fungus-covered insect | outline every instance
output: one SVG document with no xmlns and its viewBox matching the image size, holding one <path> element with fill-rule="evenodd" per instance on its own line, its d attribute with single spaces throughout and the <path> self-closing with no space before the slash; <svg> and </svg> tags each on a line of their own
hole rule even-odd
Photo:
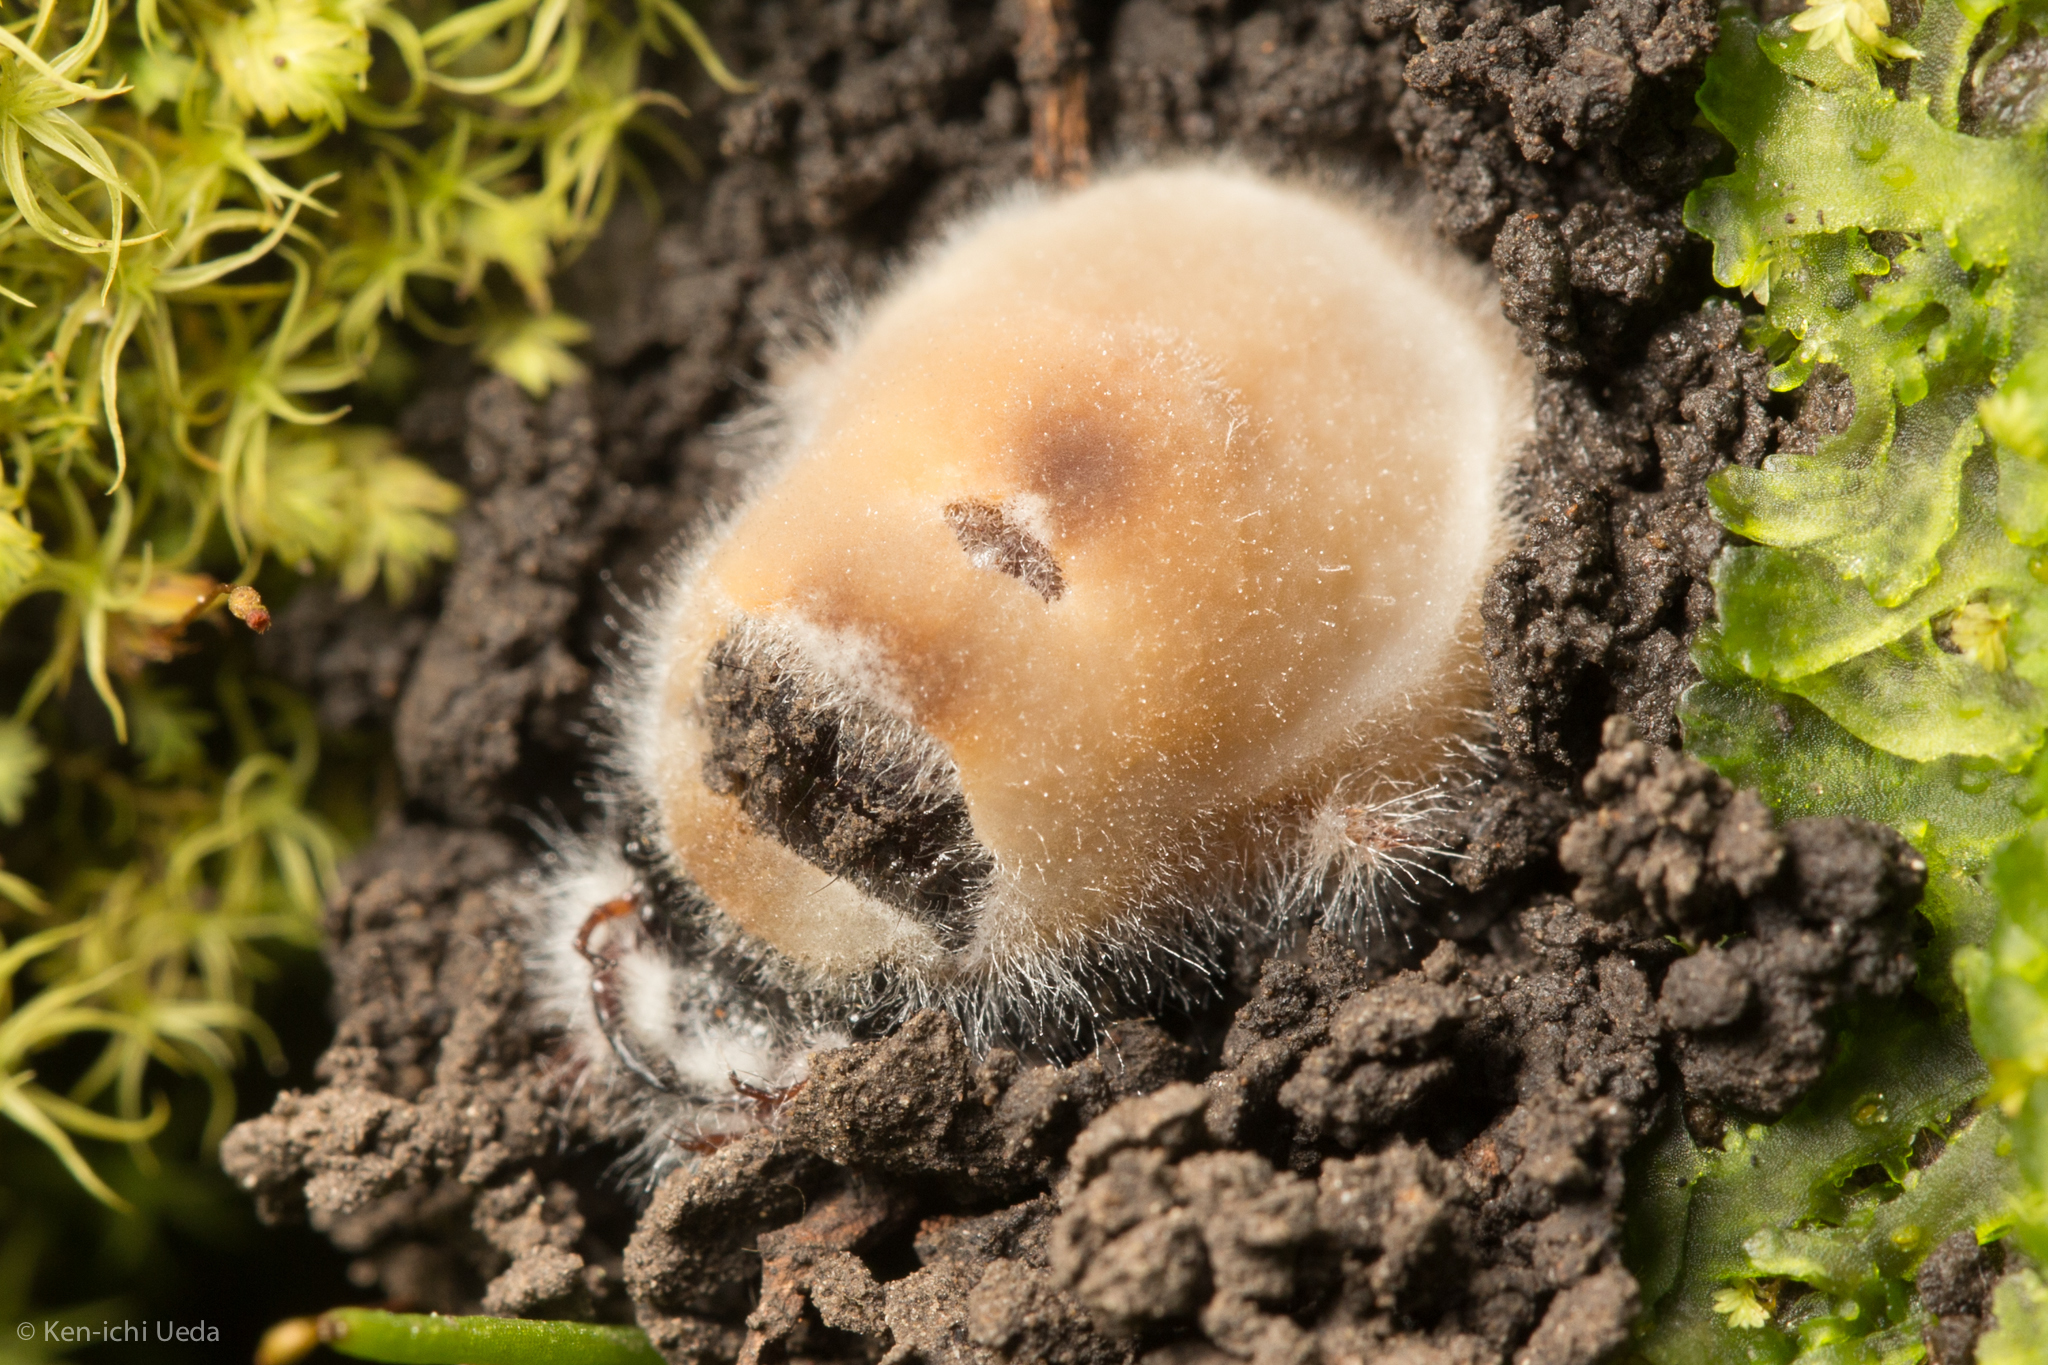
<svg viewBox="0 0 2048 1365">
<path fill-rule="evenodd" d="M 539 950 L 560 1007 L 590 1045 L 662 1091 L 718 1097 L 733 1072 L 783 1081 L 790 1024 L 938 1002 L 977 1025 L 1086 1013 L 1095 982 L 1200 955 L 1204 928 L 1359 919 L 1387 874 L 1409 869 L 1448 753 L 1475 727 L 1477 598 L 1502 530 L 1502 472 L 1526 421 L 1527 373 L 1475 270 L 1356 197 L 1224 166 L 1137 171 L 1064 196 L 1019 198 L 969 220 L 908 270 L 780 400 L 781 451 L 737 510 L 691 552 L 642 626 L 631 672 L 614 688 L 617 837 L 568 850 L 546 889 Z"/>
</svg>

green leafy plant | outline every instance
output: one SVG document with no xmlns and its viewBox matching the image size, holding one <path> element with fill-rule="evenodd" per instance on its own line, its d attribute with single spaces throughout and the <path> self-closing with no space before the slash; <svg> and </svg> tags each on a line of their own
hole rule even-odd
<svg viewBox="0 0 2048 1365">
<path fill-rule="evenodd" d="M 46 0 L 31 13 L 0 14 L 0 612 L 8 613 L 0 711 L 0 1119 L 46 1145 L 87 1189 L 118 1202 L 88 1156 L 91 1142 L 128 1144 L 141 1164 L 167 1114 L 152 1077 L 196 1076 L 212 1095 L 207 1141 L 233 1117 L 232 1071 L 247 1050 L 276 1051 L 250 1000 L 269 945 L 312 942 L 343 831 L 366 803 L 363 763 L 326 765 L 307 705 L 255 673 L 230 617 L 261 630 L 269 619 L 255 585 L 289 583 L 280 570 L 332 576 L 345 596 L 406 595 L 453 548 L 458 492 L 354 411 L 402 398 L 420 344 L 464 345 L 536 393 L 581 372 L 568 348 L 587 334 L 552 298 L 550 277 L 595 235 L 639 165 L 635 148 L 690 162 L 667 119 L 685 112 L 674 96 L 641 86 L 648 55 L 691 50 L 718 82 L 738 87 L 676 0 L 497 0 L 481 5 L 393 0 Z"/>
<path fill-rule="evenodd" d="M 1992 1069 L 1990 1097 L 2013 1122 L 2012 1153 L 2024 1190 L 2015 1207 L 2018 1239 L 2037 1260 L 2048 1264 L 2048 827 L 2037 822 L 1999 854 L 1992 879 L 2003 907 L 1989 943 L 1959 955 L 1958 972 L 1968 991 L 1976 1039 Z"/>
<path fill-rule="evenodd" d="M 1631 1177 L 1637 1193 L 1628 1233 L 1645 1300 L 1655 1305 L 1639 1350 L 1656 1365 L 1775 1360 L 1886 1362 L 1912 1358 L 1925 1320 L 1908 1295 L 1911 1269 L 1941 1240 L 1965 1228 L 1993 1235 L 2000 1227 L 1999 1207 L 2014 1185 L 2003 1124 L 1996 1112 L 1970 1113 L 1985 1074 L 1965 1032 L 1902 1013 L 1861 1022 L 1847 1034 L 1842 1055 L 1820 1086 L 1777 1123 L 1732 1127 L 1719 1150 L 1699 1150 L 1677 1123 L 1637 1158 Z M 1915 1160 L 1932 1149 L 1939 1159 Z"/>
<path fill-rule="evenodd" d="M 1893 35 L 1883 0 L 1828 0 L 1769 27 L 1730 9 L 1698 99 L 1703 117 L 1735 147 L 1734 166 L 1688 198 L 1686 222 L 1713 242 L 1715 278 L 1761 305 L 1748 336 L 1773 361 L 1772 387 L 1795 390 L 1826 367 L 1854 392 L 1853 418 L 1814 451 L 1722 473 L 1710 487 L 1718 517 L 1743 539 L 1715 567 L 1719 624 L 1695 644 L 1703 676 L 1681 708 L 1688 748 L 1738 782 L 1758 787 L 1787 816 L 1848 812 L 1894 824 L 1929 858 L 1921 990 L 1934 1008 L 1879 1025 L 1851 1023 L 1849 1047 L 1824 1086 L 1779 1124 L 1734 1135 L 1726 1152 L 1699 1152 L 1678 1132 L 1658 1159 L 1676 1195 L 1646 1176 L 1638 1201 L 1684 1235 L 1684 1251 L 1659 1286 L 1642 1352 L 1653 1360 L 1914 1360 L 1924 1353 L 1910 1277 L 1938 1233 L 1967 1228 L 1986 1241 L 2016 1225 L 2024 1246 L 2043 1246 L 2048 1140 L 2048 979 L 2039 834 L 2028 831 L 2048 795 L 2048 559 L 2048 112 L 2038 107 L 2007 124 L 1964 116 L 1980 74 L 2048 20 L 2036 0 L 1929 0 L 1911 32 Z M 1985 1342 L 1986 1359 L 2016 1348 L 2009 1323 Z M 1988 1071 L 1958 1045 L 1964 1009 Z M 1881 1111 L 1886 1122 L 1859 1127 L 1857 1113 Z M 2013 1288 L 2015 1323 L 2032 1301 Z"/>
</svg>

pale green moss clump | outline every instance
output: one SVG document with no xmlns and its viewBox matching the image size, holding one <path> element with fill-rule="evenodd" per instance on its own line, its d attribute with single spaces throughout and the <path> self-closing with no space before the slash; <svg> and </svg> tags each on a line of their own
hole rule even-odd
<svg viewBox="0 0 2048 1365">
<path fill-rule="evenodd" d="M 552 303 L 549 277 L 601 227 L 640 145 L 688 161 L 669 119 L 684 112 L 673 96 L 640 87 L 644 54 L 688 46 L 721 84 L 737 86 L 676 0 L 499 0 L 476 6 L 406 0 L 48 0 L 33 13 L 0 15 L 0 611 L 6 612 L 0 742 L 0 1147 L 32 1137 L 104 1201 L 121 1202 L 80 1140 L 128 1143 L 143 1170 L 172 1108 L 160 1092 L 182 1072 L 211 1088 L 210 1141 L 233 1115 L 232 1070 L 249 1044 L 274 1052 L 267 1027 L 248 1007 L 264 944 L 312 943 L 346 819 L 370 800 L 356 768 L 323 767 L 311 711 L 285 688 L 247 674 L 230 615 L 260 630 L 269 619 L 254 586 L 267 566 L 333 577 L 344 596 L 404 595 L 456 545 L 448 520 L 462 498 L 379 427 L 351 420 L 351 398 L 373 394 L 389 409 L 407 391 L 410 340 L 463 344 L 535 393 L 580 372 L 568 348 L 587 333 Z M 0 1208 L 36 1195 L 7 1189 L 0 1159 Z"/>
</svg>

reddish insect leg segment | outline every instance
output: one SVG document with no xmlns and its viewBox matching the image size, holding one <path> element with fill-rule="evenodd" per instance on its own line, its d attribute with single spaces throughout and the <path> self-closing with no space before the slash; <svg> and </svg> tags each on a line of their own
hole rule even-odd
<svg viewBox="0 0 2048 1365">
<path fill-rule="evenodd" d="M 781 1109 L 803 1089 L 805 1082 L 800 1080 L 789 1086 L 780 1088 L 761 1088 L 745 1082 L 735 1073 L 728 1073 L 728 1080 L 739 1100 L 746 1102 L 749 1107 L 746 1112 L 755 1127 L 768 1127 L 773 1125 Z M 684 1150 L 699 1155 L 707 1155 L 744 1136 L 745 1128 L 737 1131 L 700 1133 L 693 1137 L 677 1139 L 677 1145 Z"/>
<path fill-rule="evenodd" d="M 627 1069 L 649 1085 L 673 1093 L 682 1091 L 681 1081 L 667 1060 L 640 1040 L 625 999 L 624 969 L 628 959 L 650 948 L 650 936 L 645 920 L 650 904 L 637 892 L 601 903 L 583 923 L 574 945 L 591 969 L 590 991 L 596 1018 L 616 1056 Z"/>
</svg>

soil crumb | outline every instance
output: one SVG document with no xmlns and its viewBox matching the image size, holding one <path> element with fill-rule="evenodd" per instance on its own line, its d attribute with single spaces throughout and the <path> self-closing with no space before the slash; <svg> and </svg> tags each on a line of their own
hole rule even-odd
<svg viewBox="0 0 2048 1365">
<path fill-rule="evenodd" d="M 504 875 L 516 850 L 494 834 L 409 830 L 359 862 L 333 927 L 344 1022 L 314 1096 L 291 1095 L 232 1134 L 223 1159 L 270 1217 L 305 1216 L 361 1257 L 359 1277 L 399 1301 L 511 1313 L 635 1315 L 673 1360 L 862 1359 L 876 1349 L 930 1360 L 1313 1359 L 1592 1362 L 1623 1341 L 1638 1302 L 1620 1255 L 1622 1158 L 1671 1102 L 1707 1113 L 1767 1113 L 1810 1085 L 1828 1043 L 1824 1005 L 1897 992 L 1911 975 L 1905 936 L 1923 865 L 1887 828 L 1839 819 L 1774 826 L 1758 804 L 1617 721 L 1588 790 L 1608 795 L 1565 835 L 1578 892 L 1537 897 L 1476 949 L 1443 940 L 1413 969 L 1386 974 L 1326 933 L 1264 968 L 1213 1055 L 1146 1020 L 1114 1024 L 1095 1053 L 1070 1066 L 1028 1065 L 1013 1051 L 974 1057 L 950 1016 L 923 1012 L 888 1037 L 823 1054 L 764 1126 L 666 1175 L 641 1211 L 605 1198 L 601 1154 L 632 1119 L 578 1089 L 524 1027 L 505 901 L 470 885 Z M 1707 905 L 1734 947 L 1684 954 L 1672 908 Z M 1797 983 L 1798 1029 L 1757 1008 L 1756 981 Z M 1734 1045 L 1768 1024 L 1786 1035 L 1771 1047 Z M 1757 1056 L 1777 1066 L 1760 1091 Z M 1715 952 L 1736 965 L 1691 969 Z"/>
<path fill-rule="evenodd" d="M 677 1164 L 638 1149 L 636 1099 L 575 1074 L 531 1016 L 507 886 L 539 853 L 526 821 L 580 816 L 595 682 L 670 541 L 729 502 L 751 460 L 739 417 L 769 369 L 958 212 L 1030 174 L 1029 114 L 1016 58 L 1023 8 L 908 0 L 775 0 L 694 8 L 759 91 L 735 100 L 689 85 L 707 174 L 672 193 L 659 231 L 625 210 L 562 287 L 593 325 L 592 377 L 535 403 L 502 378 L 439 385 L 405 419 L 409 440 L 472 490 L 457 563 L 437 595 L 374 618 L 311 595 L 281 612 L 272 664 L 311 690 L 330 729 L 391 724 L 408 806 L 349 870 L 327 926 L 338 1030 L 313 1093 L 292 1093 L 229 1136 L 222 1159 L 269 1219 L 308 1219 L 351 1254 L 363 1293 L 420 1308 L 640 1322 L 669 1361 L 1208 1363 L 1389 1360 L 1422 1365 L 1593 1365 L 1622 1347 L 1640 1303 L 1620 1248 L 1624 1156 L 1673 1115 L 1706 1139 L 1727 1121 L 1780 1114 L 1819 1076 L 1840 1007 L 1904 990 L 1924 863 L 1889 830 L 1847 819 L 1775 824 L 1761 803 L 1676 753 L 1674 712 L 1721 537 L 1704 500 L 1712 471 L 1811 443 L 1846 417 L 1839 402 L 1774 400 L 1733 307 L 1710 303 L 1704 248 L 1684 236 L 1679 201 L 1720 151 L 1690 102 L 1716 29 L 1709 0 L 1592 0 L 1586 4 L 1143 0 L 1077 5 L 1097 164 L 1219 149 L 1261 166 L 1378 181 L 1499 275 L 1503 306 L 1543 376 L 1516 497 L 1525 535 L 1492 576 L 1483 611 L 1504 772 L 1460 817 L 1453 882 L 1390 952 L 1313 935 L 1298 953 L 1240 969 L 1211 1013 L 1113 1024 L 1071 1065 L 1001 1048 L 977 1057 L 943 1014 L 814 1058 L 809 1081 L 762 1108 L 763 1126 Z M 1968 1359 L 1994 1272 L 1944 1246 L 1921 1274 L 1943 1361 Z"/>
</svg>

